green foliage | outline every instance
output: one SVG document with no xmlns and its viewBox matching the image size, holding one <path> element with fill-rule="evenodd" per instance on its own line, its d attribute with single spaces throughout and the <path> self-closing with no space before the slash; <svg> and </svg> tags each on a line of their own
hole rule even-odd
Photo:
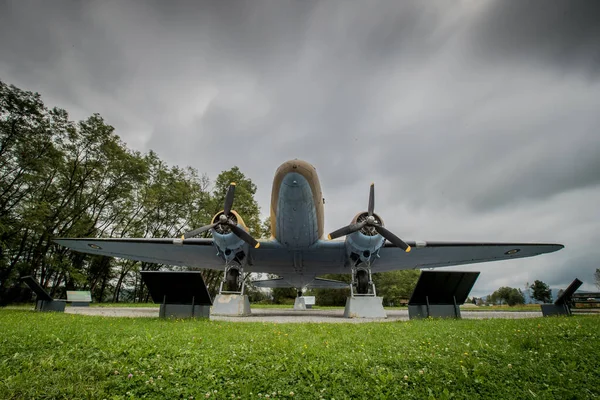
<svg viewBox="0 0 600 400">
<path fill-rule="evenodd" d="M 269 324 L 263 323 L 87 317 L 73 315 L 0 310 L 1 347 L 0 354 L 0 398 L 66 398 L 119 399 L 142 398 L 207 398 L 212 399 L 261 398 L 338 399 L 362 398 L 377 399 L 405 398 L 424 399 L 475 398 L 595 398 L 600 396 L 600 378 L 597 361 L 600 357 L 598 317 L 543 318 L 511 320 L 427 320 L 393 323 L 339 324 Z"/>
<path fill-rule="evenodd" d="M 240 171 L 239 167 L 235 166 L 229 170 L 222 171 L 216 179 L 213 192 L 214 208 L 214 214 L 222 210 L 226 194 L 229 187 L 232 182 L 236 182 L 235 196 L 233 208 L 242 217 L 252 236 L 258 238 L 263 236 L 263 232 L 262 224 L 260 220 L 260 209 L 254 197 L 257 189 L 256 185 Z"/>
<path fill-rule="evenodd" d="M 532 297 L 537 300 L 546 303 L 552 302 L 552 296 L 551 291 L 548 285 L 542 281 L 536 279 L 530 287 L 532 291 Z"/>
<path fill-rule="evenodd" d="M 106 122 L 97 113 L 80 122 L 70 121 L 66 110 L 49 109 L 44 105 L 39 94 L 21 90 L 0 81 L 0 304 L 30 300 L 30 291 L 22 289 L 18 282 L 21 276 L 32 275 L 55 296 L 64 295 L 65 289 L 91 290 L 95 301 L 119 301 L 122 294 L 128 302 L 148 299 L 147 290 L 142 286 L 139 271 L 171 267 L 91 256 L 71 252 L 52 243 L 54 237 L 177 237 L 184 232 L 209 223 L 211 218 L 222 206 L 225 189 L 231 180 L 238 182 L 235 207 L 242 214 L 253 235 L 260 237 L 259 209 L 254 198 L 256 186 L 236 167 L 218 176 L 213 194 L 208 191 L 210 184 L 208 177 L 189 167 L 169 166 L 153 152 L 143 154 L 129 150 Z M 220 278 L 216 272 L 207 272 L 208 283 L 213 291 Z"/>
<path fill-rule="evenodd" d="M 295 299 L 297 296 L 297 290 L 294 288 L 272 288 L 271 291 L 272 300 L 274 304 L 294 304 Z"/>
<path fill-rule="evenodd" d="M 315 302 L 320 306 L 344 306 L 346 302 L 347 297 L 350 296 L 350 289 L 315 289 L 312 291 L 315 297 Z M 322 278 L 345 282 L 349 284 L 351 279 L 351 276 L 347 274 L 329 274 L 322 276 Z"/>
<path fill-rule="evenodd" d="M 500 303 L 501 304 L 507 304 L 510 306 L 514 306 L 520 304 L 524 304 L 525 300 L 524 296 L 520 289 L 507 287 L 501 287 L 491 295 L 489 301 L 494 304 Z"/>
<path fill-rule="evenodd" d="M 393 271 L 373 274 L 373 280 L 376 286 L 377 295 L 383 297 L 384 305 L 395 306 L 407 303 L 415 287 L 421 273 L 421 270 L 402 270 L 400 271 Z"/>
</svg>

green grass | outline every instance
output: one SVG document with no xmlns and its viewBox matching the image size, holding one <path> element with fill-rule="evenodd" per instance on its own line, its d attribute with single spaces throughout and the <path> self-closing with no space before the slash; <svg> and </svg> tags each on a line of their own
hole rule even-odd
<svg viewBox="0 0 600 400">
<path fill-rule="evenodd" d="M 72 399 L 197 398 L 260 398 L 339 399 L 361 398 L 374 399 L 416 398 L 421 399 L 477 398 L 586 399 L 600 396 L 600 317 L 540 318 L 521 320 L 430 320 L 404 322 L 351 324 L 281 324 L 224 322 L 201 320 L 173 320 L 95 317 L 67 314 L 38 313 L 21 310 L 0 310 L 0 398 Z"/>
<path fill-rule="evenodd" d="M 462 307 L 461 310 L 466 311 L 515 311 L 519 312 L 524 311 L 534 311 L 541 312 L 540 305 L 538 304 L 531 304 L 527 305 L 520 305 L 511 307 L 506 305 L 483 306 L 475 307 Z M 145 308 L 149 307 L 158 308 L 161 304 L 153 303 L 95 303 L 93 302 L 88 306 L 93 307 L 126 307 L 130 308 L 135 307 L 140 307 Z M 251 308 L 268 308 L 289 309 L 293 309 L 293 304 L 267 304 L 251 303 Z M 34 303 L 25 303 L 23 304 L 14 304 L 8 307 L 12 309 L 33 309 L 35 305 Z M 344 309 L 344 306 L 317 306 L 313 306 L 313 309 Z M 407 310 L 407 306 L 397 306 L 395 307 L 383 307 L 388 310 Z M 71 306 L 68 302 L 67 307 Z"/>
<path fill-rule="evenodd" d="M 161 304 L 149 303 L 90 303 L 90 307 L 149 307 L 158 308 Z M 266 308 L 289 309 L 293 309 L 293 304 L 265 304 L 251 303 L 251 308 Z M 343 309 L 344 307 L 315 306 L 314 306 L 313 305 L 313 309 Z M 34 304 L 30 304 L 30 308 L 33 308 Z"/>
<path fill-rule="evenodd" d="M 461 310 L 468 311 L 503 311 L 520 312 L 524 311 L 537 312 L 541 312 L 541 308 L 539 304 L 525 304 L 521 305 L 514 305 L 516 306 L 501 305 L 481 306 L 475 307 L 462 307 Z"/>
</svg>

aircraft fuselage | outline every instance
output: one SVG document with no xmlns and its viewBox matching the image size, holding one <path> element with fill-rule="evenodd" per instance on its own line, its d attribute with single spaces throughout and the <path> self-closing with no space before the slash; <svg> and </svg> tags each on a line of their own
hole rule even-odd
<svg viewBox="0 0 600 400">
<path fill-rule="evenodd" d="M 324 201 L 319 180 L 315 168 L 307 162 L 299 160 L 291 160 L 282 164 L 277 170 L 273 181 L 271 201 L 271 214 L 270 219 L 272 237 L 287 248 L 294 249 L 308 248 L 324 236 Z"/>
</svg>

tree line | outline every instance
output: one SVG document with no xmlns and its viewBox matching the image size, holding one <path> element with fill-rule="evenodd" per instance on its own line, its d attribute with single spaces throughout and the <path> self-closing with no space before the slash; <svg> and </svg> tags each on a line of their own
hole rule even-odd
<svg viewBox="0 0 600 400">
<path fill-rule="evenodd" d="M 552 301 L 552 293 L 550 287 L 544 282 L 540 280 L 535 280 L 532 284 L 526 283 L 524 291 L 519 288 L 505 287 L 501 287 L 485 298 L 485 303 L 490 304 L 505 304 L 511 306 L 525 304 L 526 299 L 525 296 L 525 292 L 530 293 L 531 298 L 544 303 L 548 303 Z M 484 302 L 483 299 L 479 299 L 479 302 Z M 559 291 L 559 296 L 560 294 L 562 291 Z"/>
<path fill-rule="evenodd" d="M 211 218 L 222 206 L 226 190 L 231 181 L 237 181 L 236 208 L 241 214 L 254 237 L 263 237 L 258 204 L 253 198 L 257 187 L 236 167 L 220 174 L 214 182 L 191 167 L 168 166 L 153 150 L 143 154 L 128 148 L 98 113 L 78 122 L 71 121 L 66 110 L 46 107 L 39 94 L 26 91 L 0 81 L 0 302 L 23 301 L 31 294 L 18 284 L 21 276 L 32 275 L 54 296 L 62 296 L 65 290 L 81 289 L 92 291 L 95 301 L 132 301 L 148 298 L 140 279 L 139 270 L 154 270 L 164 266 L 72 252 L 53 243 L 53 237 L 177 237 L 184 232 L 209 223 Z M 218 271 L 203 271 L 211 289 L 220 278 Z"/>
</svg>

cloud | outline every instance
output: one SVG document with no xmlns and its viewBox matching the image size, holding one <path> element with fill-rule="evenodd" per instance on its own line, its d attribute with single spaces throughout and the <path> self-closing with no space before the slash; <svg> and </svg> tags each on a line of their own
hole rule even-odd
<svg viewBox="0 0 600 400">
<path fill-rule="evenodd" d="M 227 2 L 191 1 L 155 2 L 4 2 L 0 8 L 0 78 L 24 89 L 39 91 L 47 104 L 64 107 L 78 120 L 98 111 L 132 149 L 154 150 L 170 164 L 190 165 L 212 177 L 236 164 L 258 185 L 257 200 L 267 214 L 273 174 L 280 162 L 299 157 L 316 165 L 326 200 L 326 231 L 342 226 L 367 205 L 369 183 L 376 181 L 376 209 L 391 230 L 406 239 L 559 242 L 567 246 L 560 252 L 537 258 L 473 266 L 483 272 L 474 290 L 479 296 L 504 285 L 522 287 L 524 282 L 539 279 L 558 285 L 593 272 L 600 225 L 593 217 L 600 198 L 600 143 L 597 139 L 600 103 L 599 54 L 593 45 L 599 41 L 598 7 L 595 2 L 477 1 L 466 0 L 451 2 L 371 2 L 367 5 L 335 1 Z"/>
<path fill-rule="evenodd" d="M 481 56 L 482 61 L 493 63 L 532 63 L 539 69 L 556 69 L 562 72 L 566 72 L 575 70 L 592 81 L 600 72 L 600 55 L 597 50 L 597 44 L 600 39 L 600 27 L 596 21 L 600 13 L 600 4 L 593 2 L 556 1 L 550 2 L 526 0 L 517 2 L 493 2 L 483 9 L 479 18 L 474 23 L 469 37 L 473 53 Z"/>
</svg>

